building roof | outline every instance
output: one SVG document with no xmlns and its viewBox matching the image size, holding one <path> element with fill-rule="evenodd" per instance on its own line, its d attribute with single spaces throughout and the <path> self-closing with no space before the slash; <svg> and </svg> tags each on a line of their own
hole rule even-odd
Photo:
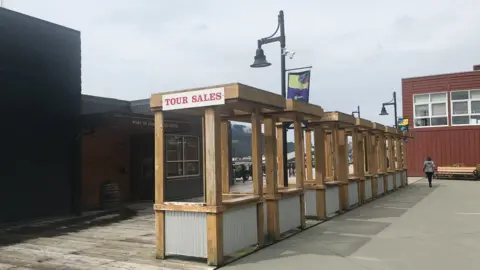
<svg viewBox="0 0 480 270">
<path fill-rule="evenodd" d="M 472 70 L 457 72 L 445 73 L 437 74 L 433 74 L 421 76 L 416 76 L 412 77 L 402 78 L 402 80 L 412 80 L 419 79 L 432 78 L 432 79 L 436 77 L 448 76 L 465 75 L 477 72 L 480 72 L 480 70 L 478 70 L 478 65 L 474 65 Z"/>
<path fill-rule="evenodd" d="M 152 114 L 149 103 L 149 99 L 145 99 L 130 101 L 121 100 L 117 99 L 88 95 L 82 95 L 82 114 L 106 113 L 109 112 L 130 113 L 141 114 L 146 114 L 150 115 Z"/>
</svg>

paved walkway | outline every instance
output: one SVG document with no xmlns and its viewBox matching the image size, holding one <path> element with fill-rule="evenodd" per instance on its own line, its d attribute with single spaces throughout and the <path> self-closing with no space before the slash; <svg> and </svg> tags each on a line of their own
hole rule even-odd
<svg viewBox="0 0 480 270">
<path fill-rule="evenodd" d="M 480 269 L 480 182 L 458 181 L 440 181 L 435 183 L 433 188 L 429 188 L 423 179 L 418 182 L 387 197 L 379 199 L 260 251 L 237 261 L 220 269 L 246 269 L 250 270 L 261 269 L 274 269 L 278 270 L 303 269 L 368 270 L 393 269 L 425 270 Z"/>
<path fill-rule="evenodd" d="M 387 269 L 430 270 L 456 269 L 460 270 L 479 269 L 480 259 L 480 182 L 452 181 L 436 182 L 433 188 L 428 188 L 424 180 L 379 199 L 264 249 L 222 268 L 227 269 L 253 270 L 257 269 L 294 270 L 322 269 L 343 270 L 372 270 Z M 154 259 L 155 242 L 154 225 L 151 204 L 144 205 L 138 204 L 135 216 L 126 213 L 110 218 L 106 217 L 73 225 L 56 227 L 49 230 L 34 226 L 7 232 L 0 231 L 0 269 L 112 269 L 159 269 L 209 269 L 203 264 L 186 265 L 178 261 L 161 261 Z"/>
</svg>

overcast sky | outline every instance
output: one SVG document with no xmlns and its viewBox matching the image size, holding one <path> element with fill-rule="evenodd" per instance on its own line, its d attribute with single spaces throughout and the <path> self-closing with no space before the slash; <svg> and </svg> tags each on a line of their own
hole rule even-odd
<svg viewBox="0 0 480 270">
<path fill-rule="evenodd" d="M 391 100 L 393 89 L 397 90 L 401 109 L 401 78 L 470 70 L 474 64 L 480 64 L 480 0 L 406 0 L 402 1 L 350 0 L 340 1 L 308 0 L 255 0 L 230 1 L 210 0 L 127 0 L 4 0 L 4 7 L 78 30 L 82 32 L 82 67 L 83 93 L 129 100 L 147 98 L 151 93 L 233 82 L 240 82 L 280 94 L 280 51 L 278 43 L 266 45 L 264 50 L 272 66 L 261 69 L 250 69 L 256 47 L 256 39 L 271 35 L 276 28 L 278 11 L 282 8 L 285 13 L 287 44 L 288 49 L 296 52 L 293 60 L 287 59 L 287 68 L 312 65 L 311 103 L 319 104 L 327 110 L 336 110 L 350 113 L 360 104 L 362 117 L 385 124 L 393 124 L 393 113 L 389 116 L 378 116 L 382 103 Z"/>
</svg>

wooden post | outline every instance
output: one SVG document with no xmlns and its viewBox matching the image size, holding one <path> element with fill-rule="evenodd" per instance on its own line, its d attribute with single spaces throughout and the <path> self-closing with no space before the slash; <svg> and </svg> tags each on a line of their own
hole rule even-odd
<svg viewBox="0 0 480 270">
<path fill-rule="evenodd" d="M 315 153 L 314 151 L 315 157 L 315 183 L 318 185 L 324 185 L 326 173 L 326 156 L 325 137 L 325 133 L 322 127 L 316 126 L 314 129 L 314 139 Z"/>
<path fill-rule="evenodd" d="M 406 148 L 406 144 L 403 138 L 401 142 L 402 150 L 402 162 L 403 168 L 405 172 L 405 178 L 406 176 L 405 182 L 405 186 L 408 186 L 408 176 L 407 163 Z"/>
<path fill-rule="evenodd" d="M 333 138 L 337 140 L 336 145 L 336 156 L 335 154 L 336 162 L 336 167 L 335 173 L 338 181 L 342 182 L 340 186 L 340 204 L 341 210 L 346 210 L 349 208 L 348 183 L 348 174 L 349 170 L 348 165 L 348 146 L 346 140 L 346 135 L 344 129 L 337 129 L 333 131 L 338 135 Z"/>
<path fill-rule="evenodd" d="M 206 196 L 206 204 L 209 206 L 220 206 L 222 202 L 221 177 L 221 159 L 220 116 L 215 108 L 207 108 L 205 111 L 205 144 L 206 152 L 205 159 L 207 171 L 206 172 L 206 186 L 207 191 Z M 210 265 L 221 265 L 223 262 L 223 213 L 207 213 L 207 263 Z"/>
<path fill-rule="evenodd" d="M 202 155 L 203 173 L 203 202 L 206 202 L 206 164 L 205 159 L 206 155 L 205 144 L 205 117 L 202 117 Z"/>
<path fill-rule="evenodd" d="M 325 140 L 324 144 L 326 153 L 325 170 L 325 176 L 331 178 L 333 182 L 334 171 L 333 168 L 333 153 L 332 136 L 332 132 L 329 132 L 325 134 Z"/>
<path fill-rule="evenodd" d="M 389 162 L 389 166 L 388 171 L 391 172 L 396 172 L 396 163 L 395 150 L 395 146 L 394 139 L 390 134 L 388 137 L 388 146 Z"/>
<path fill-rule="evenodd" d="M 164 126 L 163 111 L 156 111 L 154 114 L 154 125 L 155 147 L 155 204 L 162 204 L 164 201 L 164 187 L 165 175 L 164 168 L 165 163 L 164 159 L 165 157 L 165 153 L 164 130 Z M 165 258 L 165 211 L 155 211 L 155 219 L 156 241 L 156 258 L 161 259 Z"/>
<path fill-rule="evenodd" d="M 402 187 L 404 186 L 403 175 L 403 171 L 400 173 L 398 173 L 398 171 L 403 169 L 402 159 L 401 144 L 401 139 L 400 137 L 396 137 L 395 140 L 395 155 L 397 162 L 396 166 L 397 172 L 397 174 L 396 172 L 397 177 L 396 181 L 400 181 L 400 186 Z"/>
<path fill-rule="evenodd" d="M 381 132 L 378 137 L 378 163 L 380 168 L 378 173 L 383 175 L 384 187 L 384 194 L 387 194 L 388 190 L 387 162 L 386 141 L 385 135 Z"/>
<path fill-rule="evenodd" d="M 277 176 L 276 176 L 278 183 L 278 187 L 284 187 L 284 174 L 283 153 L 283 131 L 282 133 L 283 127 L 283 123 L 280 123 L 276 125 L 276 150 L 277 170 Z"/>
<path fill-rule="evenodd" d="M 297 120 L 294 121 L 294 129 L 295 151 L 295 156 L 296 178 L 296 187 L 299 188 L 303 188 L 304 186 L 305 172 L 305 164 L 304 139 L 302 126 L 301 121 L 297 119 Z"/>
<path fill-rule="evenodd" d="M 281 129 L 275 128 L 275 121 L 271 118 L 266 118 L 264 121 L 265 156 L 266 170 L 266 192 L 265 196 L 267 205 L 267 229 L 269 237 L 274 240 L 280 239 L 279 215 L 278 202 L 276 196 L 278 189 L 279 182 L 277 181 L 277 177 L 281 177 L 283 173 L 278 174 L 277 165 L 277 160 L 278 156 L 277 153 L 278 149 L 277 149 L 279 138 L 275 134 L 275 129 L 281 133 Z"/>
<path fill-rule="evenodd" d="M 379 173 L 383 173 L 382 174 L 387 172 L 386 161 L 386 142 L 384 134 L 379 134 L 378 139 L 378 144 L 377 148 L 378 152 L 377 153 L 378 157 Z"/>
<path fill-rule="evenodd" d="M 312 157 L 312 130 L 306 130 L 305 133 L 305 143 L 306 163 L 306 180 L 309 181 L 313 180 L 313 170 L 312 166 L 313 162 Z"/>
<path fill-rule="evenodd" d="M 257 110 L 251 114 L 252 136 L 252 175 L 253 191 L 255 195 L 261 196 L 263 193 L 263 176 L 262 169 L 261 138 L 261 121 L 259 112 Z"/>
<path fill-rule="evenodd" d="M 262 171 L 261 136 L 261 124 L 260 117 L 261 117 L 257 109 L 251 116 L 252 134 L 252 173 L 253 191 L 254 195 L 259 196 L 259 197 L 263 196 L 263 175 Z M 263 246 L 264 242 L 264 210 L 263 203 L 259 203 L 257 206 L 257 241 L 259 246 Z M 267 119 L 268 125 L 266 123 L 265 127 L 269 126 L 268 127 L 270 132 L 273 130 L 272 125 L 273 126 L 271 119 Z M 269 134 L 269 138 L 275 137 L 275 133 Z"/>
<path fill-rule="evenodd" d="M 359 161 L 360 157 L 360 151 L 358 142 L 360 137 L 356 129 L 353 129 L 351 134 L 352 134 L 352 149 L 353 169 L 353 176 L 355 177 L 359 177 L 360 173 L 360 165 Z"/>
<path fill-rule="evenodd" d="M 326 165 L 325 167 L 326 161 L 325 136 L 325 133 L 322 127 L 317 126 L 314 128 L 315 164 L 315 184 L 321 186 L 322 188 L 316 190 L 316 205 L 317 217 L 322 218 L 322 219 L 326 218 L 326 205 L 325 188 L 324 183 L 325 185 Z"/>
<path fill-rule="evenodd" d="M 305 168 L 305 164 L 304 139 L 303 132 L 302 123 L 300 119 L 296 119 L 294 122 L 294 131 L 295 149 L 296 183 L 296 187 L 304 190 Z M 305 211 L 305 196 L 303 192 L 299 197 L 300 201 L 300 213 L 301 227 L 303 230 L 306 226 Z M 310 146 L 311 148 L 311 141 Z M 311 172 L 311 165 L 310 170 Z"/>
<path fill-rule="evenodd" d="M 377 147 L 378 143 L 376 134 L 370 134 L 370 132 L 367 136 L 367 141 L 369 144 L 369 153 L 371 166 L 369 166 L 369 174 L 372 175 L 372 195 L 378 196 L 378 152 Z"/>
<path fill-rule="evenodd" d="M 365 179 L 365 148 L 364 144 L 365 140 L 364 141 L 365 137 L 362 133 L 358 133 L 357 143 L 358 155 L 358 175 L 361 179 Z"/>
<path fill-rule="evenodd" d="M 355 136 L 352 139 L 352 146 L 355 146 L 354 151 L 358 152 L 357 153 L 355 158 L 354 156 L 354 161 L 356 165 L 355 168 L 356 172 L 354 172 L 359 179 L 358 192 L 359 204 L 365 203 L 365 172 L 364 167 L 365 169 L 364 156 L 364 147 L 363 142 L 364 142 L 362 133 L 356 129 L 354 131 Z"/>
<path fill-rule="evenodd" d="M 221 161 L 222 183 L 222 193 L 226 194 L 230 192 L 230 178 L 232 169 L 230 165 L 230 161 L 229 144 L 231 139 L 229 135 L 229 127 L 230 129 L 229 121 L 223 120 L 221 123 L 221 136 L 220 134 L 221 142 Z"/>
</svg>

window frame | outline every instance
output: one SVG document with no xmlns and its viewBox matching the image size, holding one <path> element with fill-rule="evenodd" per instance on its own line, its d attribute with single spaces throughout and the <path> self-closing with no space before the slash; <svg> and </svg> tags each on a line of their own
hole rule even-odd
<svg viewBox="0 0 480 270">
<path fill-rule="evenodd" d="M 449 109 L 448 105 L 448 101 L 449 95 L 448 97 L 448 92 L 444 91 L 441 92 L 425 93 L 412 94 L 413 119 L 413 122 L 414 128 L 431 128 L 446 127 L 450 125 Z M 441 116 L 432 116 L 432 104 L 442 104 L 444 103 L 445 104 L 446 114 Z M 418 105 L 428 105 L 428 116 L 421 116 L 417 117 L 416 115 L 415 106 Z M 431 125 L 432 121 L 432 118 L 446 118 L 447 120 L 447 124 L 445 125 Z M 445 101 L 439 102 L 432 102 L 431 99 L 431 95 L 435 95 L 436 94 L 444 94 L 445 96 Z M 415 103 L 415 97 L 417 96 L 421 96 L 423 95 L 428 95 L 428 102 L 420 103 Z M 429 119 L 430 123 L 430 125 L 426 126 L 417 126 L 416 124 L 416 120 L 418 119 Z"/>
<path fill-rule="evenodd" d="M 196 177 L 201 175 L 200 156 L 201 155 L 200 150 L 201 152 L 200 143 L 200 136 L 191 135 L 177 134 L 165 134 L 165 143 L 168 143 L 168 138 L 173 137 L 181 137 L 182 139 L 182 160 L 169 160 L 167 159 L 166 150 L 165 153 L 165 162 L 164 166 L 168 163 L 181 163 L 182 165 L 182 170 L 183 174 L 182 175 L 174 176 L 169 176 L 165 175 L 166 179 L 175 179 L 192 177 Z M 184 159 L 186 158 L 185 151 L 185 146 L 186 138 L 196 138 L 197 140 L 197 158 L 196 160 Z M 185 174 L 186 171 L 185 168 L 186 163 L 190 163 L 188 162 L 198 162 L 198 174 Z M 165 167 L 165 172 L 167 172 L 166 168 Z M 165 149 L 165 151 L 167 147 L 166 145 Z"/>
<path fill-rule="evenodd" d="M 479 116 L 480 118 L 480 113 L 477 113 L 473 114 L 472 112 L 471 105 L 472 101 L 480 101 L 480 98 L 478 98 L 472 99 L 471 94 L 474 91 L 480 91 L 480 89 L 469 89 L 467 90 L 459 90 L 451 91 L 450 94 L 450 100 L 451 112 L 450 116 L 451 120 L 451 126 L 461 127 L 462 126 L 479 126 L 480 124 L 474 124 L 470 123 L 471 117 L 474 116 Z M 467 102 L 467 110 L 468 110 L 467 114 L 454 114 L 453 108 L 453 104 L 457 102 L 459 103 L 462 102 Z M 467 124 L 454 124 L 453 119 L 453 117 L 457 117 L 458 116 L 468 116 L 469 118 L 469 123 Z M 460 92 L 467 92 L 468 94 L 468 99 L 454 100 L 452 99 L 452 95 L 453 93 L 457 93 Z"/>
</svg>

